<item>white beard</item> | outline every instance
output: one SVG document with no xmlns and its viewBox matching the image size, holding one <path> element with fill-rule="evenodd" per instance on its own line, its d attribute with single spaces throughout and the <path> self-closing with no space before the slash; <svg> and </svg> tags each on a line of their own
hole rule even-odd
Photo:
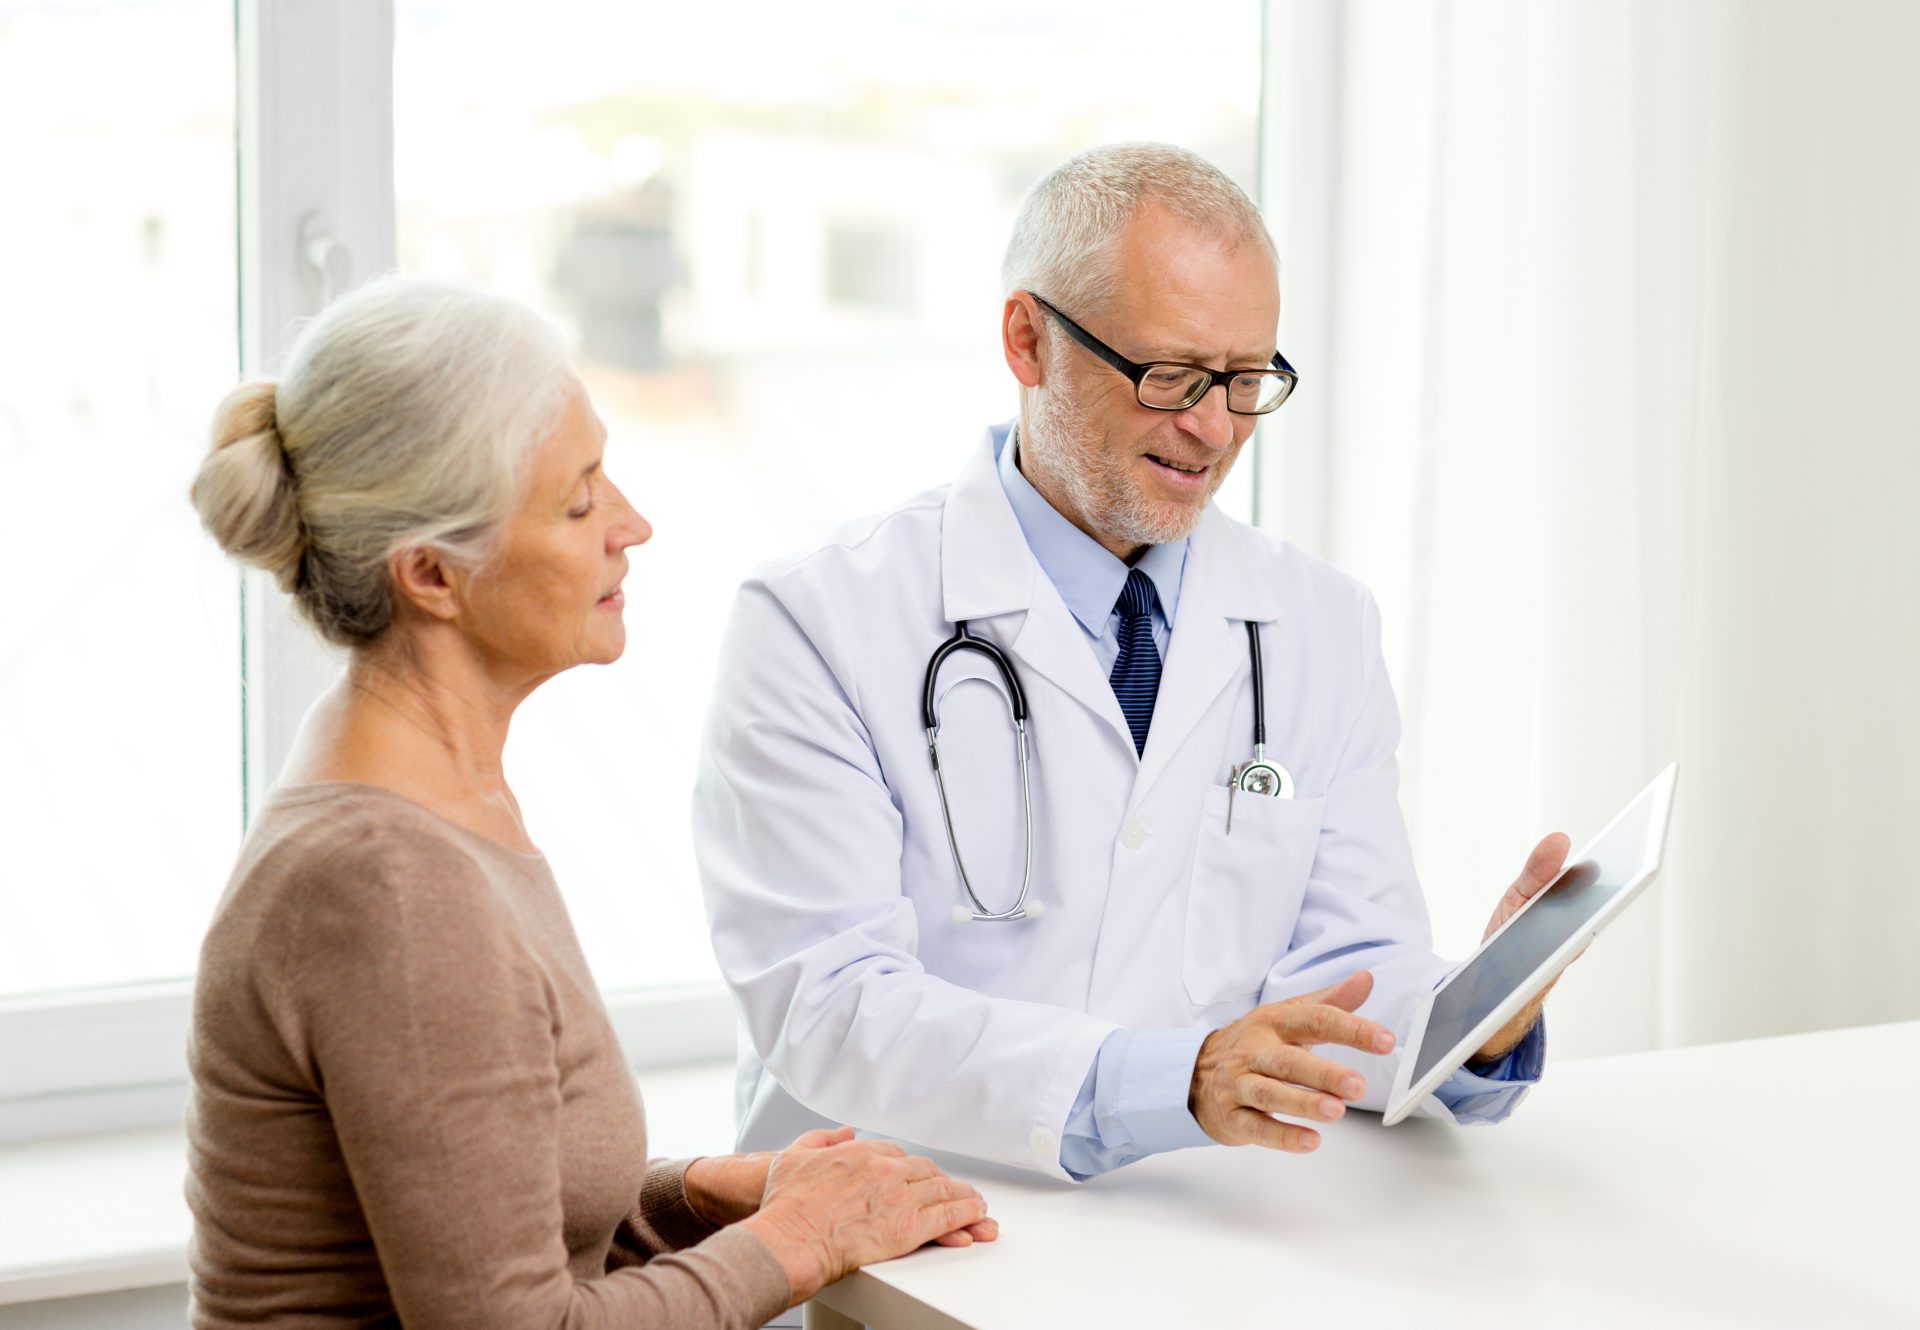
<svg viewBox="0 0 1920 1330">
<path fill-rule="evenodd" d="M 1120 459 L 1103 450 L 1088 414 L 1056 368 L 1046 388 L 1033 394 L 1021 439 L 1021 459 L 1040 489 L 1062 496 L 1080 520 L 1106 539 L 1128 545 L 1153 545 L 1180 542 L 1191 534 L 1205 509 L 1205 503 L 1189 508 L 1174 504 L 1155 504 L 1143 494 L 1129 473 L 1132 459 Z M 1225 478 L 1225 468 L 1219 468 L 1209 492 L 1209 501 Z"/>
</svg>

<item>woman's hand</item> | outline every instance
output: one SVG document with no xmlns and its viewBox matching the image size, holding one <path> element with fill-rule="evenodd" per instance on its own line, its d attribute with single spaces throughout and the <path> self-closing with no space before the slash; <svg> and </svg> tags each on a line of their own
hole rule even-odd
<svg viewBox="0 0 1920 1330">
<path fill-rule="evenodd" d="M 767 1188 L 768 1176 L 777 1156 L 773 1151 L 697 1158 L 687 1169 L 683 1180 L 690 1205 L 701 1218 L 718 1227 L 738 1222 L 758 1212 Z M 849 1129 L 823 1130 L 810 1131 L 795 1140 L 787 1149 L 797 1150 L 823 1147 L 852 1138 Z"/>
<path fill-rule="evenodd" d="M 930 1242 L 963 1245 L 997 1238 L 997 1225 L 986 1217 L 985 1201 L 973 1187 L 946 1176 L 931 1160 L 908 1154 L 892 1142 L 854 1140 L 851 1128 L 809 1133 L 773 1159 L 760 1209 L 741 1225 L 765 1241 L 788 1274 L 795 1306 L 863 1264 L 900 1256 Z"/>
<path fill-rule="evenodd" d="M 767 1177 L 775 1156 L 769 1152 L 697 1158 L 688 1166 L 684 1175 L 684 1184 L 688 1202 L 697 1215 L 708 1223 L 720 1227 L 738 1222 L 757 1212 L 766 1186 Z"/>
</svg>

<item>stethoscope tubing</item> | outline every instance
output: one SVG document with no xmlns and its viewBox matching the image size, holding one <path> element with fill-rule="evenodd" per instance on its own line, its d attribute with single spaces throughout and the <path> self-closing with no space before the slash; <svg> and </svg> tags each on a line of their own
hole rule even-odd
<svg viewBox="0 0 1920 1330">
<path fill-rule="evenodd" d="M 971 634 L 967 620 L 955 623 L 955 632 L 935 649 L 927 664 L 923 683 L 922 718 L 951 854 L 972 912 L 956 907 L 956 919 L 984 922 L 1004 922 L 1039 916 L 1039 905 L 1028 908 L 1034 857 L 1034 814 L 1030 780 L 1026 698 L 1012 662 L 997 645 Z M 939 723 L 935 697 L 939 670 L 950 657 L 965 650 L 979 653 L 993 664 L 1004 683 L 1015 732 L 1025 831 L 1023 873 L 1019 894 L 1009 910 L 993 911 L 985 904 L 972 883 L 960 850 L 938 751 Z M 1292 779 L 1284 768 L 1265 760 L 1264 669 L 1257 623 L 1249 619 L 1246 623 L 1253 688 L 1254 759 L 1236 769 L 1231 785 L 1254 792 L 1292 797 Z M 1257 790 L 1247 778 L 1250 773 L 1270 773 L 1275 788 Z"/>
<path fill-rule="evenodd" d="M 1027 903 L 1032 881 L 1034 829 L 1024 691 L 1011 662 L 995 644 L 970 635 L 967 621 L 957 621 L 955 634 L 940 645 L 929 660 L 924 682 L 922 714 L 951 853 L 964 889 L 973 908 L 969 918 L 977 922 L 1013 921 L 1028 917 Z M 1014 904 L 1005 911 L 992 911 L 983 901 L 972 884 L 960 851 L 938 752 L 938 720 L 934 701 L 939 669 L 950 656 L 966 650 L 976 651 L 995 665 L 1007 688 L 1007 699 L 1016 734 L 1016 745 L 1024 814 L 1024 858 L 1022 884 Z"/>
<path fill-rule="evenodd" d="M 1262 652 L 1257 623 L 1248 619 L 1245 624 L 1249 641 L 1253 688 L 1253 735 L 1256 754 L 1263 754 L 1265 745 L 1264 698 L 1264 674 Z"/>
</svg>

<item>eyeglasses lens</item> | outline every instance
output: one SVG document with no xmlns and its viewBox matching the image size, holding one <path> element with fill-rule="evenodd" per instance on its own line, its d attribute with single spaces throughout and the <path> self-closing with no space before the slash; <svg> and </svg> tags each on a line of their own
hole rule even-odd
<svg viewBox="0 0 1920 1330">
<path fill-rule="evenodd" d="M 1264 414 L 1277 408 L 1288 396 L 1293 386 L 1293 378 L 1275 373 L 1241 375 L 1228 386 L 1229 405 L 1232 410 L 1253 414 Z"/>
<path fill-rule="evenodd" d="M 1209 378 L 1188 368 L 1171 365 L 1149 365 L 1138 383 L 1138 396 L 1143 405 L 1164 409 L 1183 409 L 1193 404 L 1209 384 Z"/>
<path fill-rule="evenodd" d="M 1194 405 L 1211 386 L 1210 377 L 1189 367 L 1156 364 L 1148 366 L 1138 385 L 1138 399 L 1143 405 L 1164 410 L 1182 410 Z M 1277 408 L 1291 391 L 1292 380 L 1284 375 L 1271 373 L 1249 373 L 1235 376 L 1226 386 L 1228 409 L 1240 414 L 1263 414 Z"/>
</svg>

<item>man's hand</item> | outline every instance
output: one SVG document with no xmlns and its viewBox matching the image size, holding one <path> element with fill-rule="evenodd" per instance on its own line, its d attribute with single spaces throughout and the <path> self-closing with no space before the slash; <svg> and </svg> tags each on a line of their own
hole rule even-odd
<svg viewBox="0 0 1920 1330">
<path fill-rule="evenodd" d="M 1342 1117 L 1347 1103 L 1365 1095 L 1365 1081 L 1357 1072 L 1306 1051 L 1313 1045 L 1336 1043 L 1377 1055 L 1392 1051 L 1395 1037 L 1383 1026 L 1352 1014 L 1369 996 L 1374 982 L 1369 972 L 1359 971 L 1327 989 L 1260 1007 L 1208 1036 L 1196 1058 L 1188 1107 L 1203 1131 L 1225 1145 L 1256 1144 L 1301 1154 L 1316 1149 L 1320 1136 L 1310 1128 L 1274 1121 L 1272 1113 L 1327 1122 Z"/>
<path fill-rule="evenodd" d="M 1497 931 L 1530 900 L 1560 875 L 1571 847 L 1568 836 L 1557 832 L 1546 836 L 1530 854 L 1520 874 L 1498 902 L 1483 937 L 1483 942 Z M 1536 1022 L 1556 978 L 1473 1056 L 1470 1062 L 1491 1063 L 1501 1059 L 1524 1039 Z"/>
</svg>

